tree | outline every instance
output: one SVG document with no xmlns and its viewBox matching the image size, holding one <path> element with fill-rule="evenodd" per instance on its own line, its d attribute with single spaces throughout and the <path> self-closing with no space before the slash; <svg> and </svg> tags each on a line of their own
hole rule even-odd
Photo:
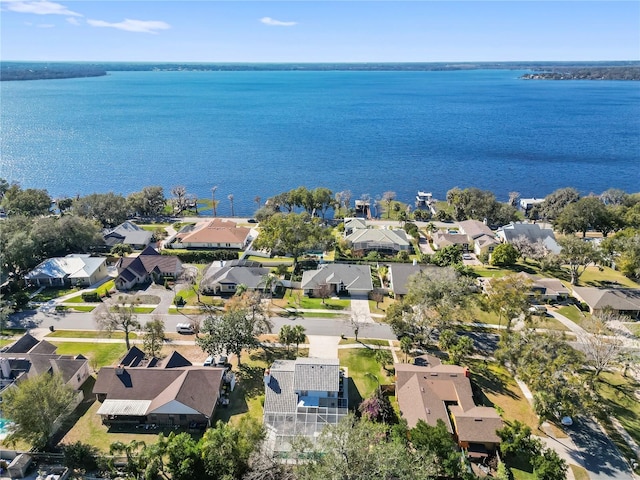
<svg viewBox="0 0 640 480">
<path fill-rule="evenodd" d="M 568 466 L 565 460 L 563 460 L 555 450 L 548 448 L 542 450 L 541 455 L 533 456 L 531 459 L 531 463 L 534 469 L 534 473 L 537 480 L 565 480 L 567 477 Z"/>
<path fill-rule="evenodd" d="M 201 335 L 196 339 L 196 343 L 204 351 L 210 355 L 214 355 L 226 352 L 236 355 L 239 367 L 241 364 L 241 354 L 244 349 L 248 350 L 256 348 L 261 344 L 256 337 L 265 331 L 260 329 L 256 321 L 252 319 L 250 314 L 247 310 L 241 309 L 234 309 L 225 312 L 220 315 L 210 315 L 204 321 L 201 330 Z"/>
<path fill-rule="evenodd" d="M 519 254 L 515 247 L 512 245 L 507 243 L 503 243 L 496 246 L 491 255 L 490 260 L 491 265 L 496 266 L 512 266 L 517 262 Z"/>
<path fill-rule="evenodd" d="M 23 215 L 31 217 L 49 214 L 51 208 L 52 200 L 46 190 L 34 189 L 30 189 L 22 190 L 18 184 L 12 184 L 6 191 L 2 199 L 2 203 L 7 214 L 12 215 Z"/>
<path fill-rule="evenodd" d="M 216 423 L 214 428 L 207 429 L 200 442 L 201 452 L 201 457 L 204 463 L 205 473 L 211 478 L 223 480 L 229 480 L 240 479 L 249 468 L 248 464 L 251 454 L 256 450 L 259 443 L 264 437 L 264 431 L 262 425 L 250 417 L 243 417 L 237 425 L 220 421 Z M 190 478 L 199 478 L 193 476 Z"/>
<path fill-rule="evenodd" d="M 379 308 L 379 304 L 384 301 L 385 297 L 384 293 L 380 290 L 377 290 L 377 289 L 372 292 L 370 296 L 372 300 L 376 302 L 376 308 Z"/>
<path fill-rule="evenodd" d="M 123 243 L 118 243 L 113 246 L 110 251 L 111 255 L 116 255 L 120 257 L 123 257 L 133 252 L 131 245 Z"/>
<path fill-rule="evenodd" d="M 175 213 L 180 214 L 187 208 L 187 194 L 186 187 L 181 185 L 173 186 L 171 190 L 173 209 Z"/>
<path fill-rule="evenodd" d="M 496 434 L 501 438 L 500 451 L 504 456 L 516 456 L 520 454 L 531 455 L 535 453 L 537 449 L 534 439 L 531 438 L 531 428 L 522 422 L 516 420 L 512 422 L 506 422 L 503 428 L 497 430 Z"/>
<path fill-rule="evenodd" d="M 227 197 L 230 203 L 231 211 L 231 217 L 233 217 L 235 216 L 234 207 L 234 196 L 233 194 L 229 194 L 228 197 Z"/>
<path fill-rule="evenodd" d="M 305 342 L 306 338 L 306 330 L 303 326 L 298 324 L 293 327 L 291 333 L 291 341 L 296 344 L 296 356 L 299 350 L 299 345 Z"/>
<path fill-rule="evenodd" d="M 572 285 L 577 285 L 580 277 L 589 265 L 597 263 L 601 257 L 600 253 L 597 249 L 591 242 L 585 241 L 572 236 L 558 239 L 558 243 L 561 247 L 560 258 L 562 262 L 568 266 Z"/>
<path fill-rule="evenodd" d="M 94 317 L 99 328 L 109 333 L 118 330 L 124 332 L 126 346 L 127 350 L 130 349 L 130 341 L 129 337 L 130 333 L 140 328 L 140 324 L 135 313 L 135 307 L 133 303 L 127 304 L 123 299 L 121 302 L 111 306 L 103 304 L 95 310 Z"/>
<path fill-rule="evenodd" d="M 143 462 L 144 457 L 139 454 L 145 449 L 147 444 L 143 441 L 133 439 L 128 444 L 120 441 L 113 442 L 110 446 L 109 451 L 111 455 L 124 453 L 127 460 L 126 468 L 127 472 L 137 478 L 140 473 L 145 470 L 145 466 Z"/>
<path fill-rule="evenodd" d="M 405 362 L 407 362 L 408 358 L 408 356 L 411 352 L 413 348 L 413 343 L 410 337 L 406 336 L 405 336 L 400 339 L 400 347 L 401 351 L 405 354 Z"/>
<path fill-rule="evenodd" d="M 481 305 L 485 310 L 495 313 L 498 317 L 500 326 L 504 318 L 506 321 L 507 331 L 509 329 L 513 318 L 523 315 L 527 315 L 530 304 L 529 297 L 533 282 L 524 275 L 512 273 L 502 277 L 492 278 L 486 282 L 486 293 L 482 300 Z"/>
<path fill-rule="evenodd" d="M 308 450 L 301 452 L 297 449 L 296 454 L 306 460 L 296 466 L 296 471 L 300 480 L 355 479 L 404 480 L 429 478 L 435 473 L 430 459 L 411 452 L 403 441 L 392 436 L 387 425 L 363 420 L 359 421 L 352 415 L 348 415 L 335 425 L 327 425 L 314 446 Z"/>
<path fill-rule="evenodd" d="M 153 216 L 161 214 L 165 208 L 166 202 L 163 189 L 161 186 L 149 186 L 144 188 L 139 192 L 134 192 L 127 197 L 127 203 L 128 207 L 132 213 L 142 216 Z"/>
<path fill-rule="evenodd" d="M 548 220 L 553 220 L 557 218 L 565 207 L 569 204 L 579 200 L 580 196 L 576 189 L 570 187 L 566 188 L 562 188 L 555 191 L 546 197 L 543 202 L 537 205 L 535 209 L 538 216 Z"/>
<path fill-rule="evenodd" d="M 385 193 L 384 191 L 382 198 L 385 203 L 386 203 L 387 207 L 387 218 L 390 218 L 391 208 L 391 204 L 396 197 L 396 193 L 392 191 L 386 191 Z"/>
<path fill-rule="evenodd" d="M 327 188 L 323 187 L 319 187 L 314 189 L 312 193 L 315 209 L 320 210 L 322 214 L 323 221 L 325 220 L 325 216 L 327 211 L 333 204 L 333 193 Z"/>
<path fill-rule="evenodd" d="M 64 466 L 75 472 L 83 474 L 97 469 L 97 461 L 99 454 L 99 450 L 95 447 L 77 440 L 75 443 L 63 445 L 62 446 L 64 457 L 63 462 Z"/>
<path fill-rule="evenodd" d="M 278 342 L 285 345 L 288 353 L 289 351 L 289 346 L 293 343 L 293 336 L 292 327 L 289 325 L 283 325 L 280 330 L 278 337 Z"/>
<path fill-rule="evenodd" d="M 446 329 L 440 332 L 439 343 L 440 348 L 448 353 L 450 363 L 458 365 L 465 361 L 472 352 L 473 352 L 474 348 L 473 340 L 467 336 L 459 336 L 451 329 Z"/>
<path fill-rule="evenodd" d="M 322 304 L 325 304 L 325 300 L 330 296 L 332 292 L 332 288 L 331 285 L 325 282 L 318 285 L 316 290 L 315 290 L 317 294 L 322 300 Z"/>
<path fill-rule="evenodd" d="M 409 431 L 410 444 L 418 451 L 431 453 L 435 457 L 436 461 L 437 475 L 449 478 L 460 478 L 462 471 L 462 465 L 460 462 L 457 447 L 443 420 L 438 419 L 435 426 L 431 426 L 422 420 L 419 420 L 414 428 Z"/>
<path fill-rule="evenodd" d="M 377 363 L 387 372 L 387 365 L 393 364 L 393 358 L 392 354 L 389 350 L 380 348 L 375 351 L 374 357 Z"/>
<path fill-rule="evenodd" d="M 321 226 L 318 218 L 311 218 L 308 213 L 294 214 L 287 214 L 277 213 L 261 223 L 260 233 L 254 243 L 254 248 L 271 250 L 272 254 L 293 255 L 295 265 L 301 255 L 306 251 L 316 248 L 326 249 L 332 238 L 330 230 Z"/>
<path fill-rule="evenodd" d="M 572 234 L 578 232 L 582 233 L 584 239 L 588 230 L 592 229 L 601 232 L 605 236 L 617 226 L 614 218 L 599 198 L 595 197 L 584 197 L 565 206 L 558 216 L 555 222 L 555 227 L 562 232 L 566 234 Z"/>
<path fill-rule="evenodd" d="M 592 316 L 584 327 L 586 332 L 578 337 L 586 357 L 588 363 L 593 369 L 596 378 L 605 370 L 619 360 L 623 351 L 623 341 L 618 335 L 612 335 L 608 328 L 608 324 L 615 322 L 621 322 L 630 321 L 627 317 L 618 314 L 612 311 L 604 311 Z"/>
<path fill-rule="evenodd" d="M 123 196 L 111 192 L 103 194 L 95 193 L 78 198 L 73 202 L 72 212 L 77 215 L 100 222 L 105 227 L 114 227 L 125 221 L 129 215 L 129 208 L 126 200 Z"/>
<path fill-rule="evenodd" d="M 38 449 L 43 449 L 47 447 L 53 431 L 55 421 L 64 414 L 68 413 L 70 405 L 75 395 L 72 387 L 64 383 L 60 374 L 43 373 L 29 378 L 4 391 L 2 407 L 3 417 L 13 422 L 7 441 L 11 443 L 19 440 L 24 441 Z"/>
<path fill-rule="evenodd" d="M 149 356 L 156 357 L 160 354 L 164 342 L 165 328 L 165 323 L 160 317 L 154 316 L 151 320 L 144 325 L 143 329 L 144 333 L 143 340 L 143 346 L 144 350 Z"/>
<path fill-rule="evenodd" d="M 602 193 L 600 196 L 600 200 L 606 205 L 622 205 L 629 196 L 627 193 L 620 189 L 610 188 Z"/>
<path fill-rule="evenodd" d="M 358 410 L 364 419 L 374 422 L 389 424 L 397 422 L 397 417 L 393 407 L 388 398 L 382 391 L 379 385 L 374 391 L 371 396 L 366 399 L 359 405 Z"/>
</svg>

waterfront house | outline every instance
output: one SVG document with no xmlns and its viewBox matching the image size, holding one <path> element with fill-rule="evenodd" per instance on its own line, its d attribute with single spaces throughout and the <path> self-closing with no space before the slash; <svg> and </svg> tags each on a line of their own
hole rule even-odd
<svg viewBox="0 0 640 480">
<path fill-rule="evenodd" d="M 42 262 L 32 270 L 25 275 L 25 280 L 32 285 L 47 287 L 78 286 L 89 286 L 94 284 L 107 277 L 108 273 L 106 265 L 106 258 L 102 257 L 93 257 L 88 254 L 71 254 L 64 257 L 51 258 Z"/>
<path fill-rule="evenodd" d="M 337 264 L 323 264 L 316 270 L 309 270 L 304 272 L 302 277 L 301 286 L 307 296 L 317 296 L 321 287 L 326 284 L 330 286 L 331 293 L 339 295 L 346 293 L 352 295 L 365 295 L 373 290 L 373 285 L 371 275 L 371 269 L 369 265 Z"/>
<path fill-rule="evenodd" d="M 304 437 L 314 443 L 326 425 L 337 425 L 348 414 L 348 396 L 346 392 L 346 379 L 341 371 L 338 359 L 299 358 L 295 360 L 277 360 L 264 372 L 265 395 L 263 420 L 266 432 L 265 446 L 272 452 L 284 456 L 291 450 L 291 444 L 296 438 Z"/>
<path fill-rule="evenodd" d="M 142 250 L 150 244 L 153 236 L 152 232 L 145 230 L 132 222 L 126 221 L 112 229 L 107 229 L 103 232 L 103 236 L 106 246 L 110 248 L 118 244 L 123 244 L 130 245 L 133 249 Z"/>
<path fill-rule="evenodd" d="M 399 299 L 408 293 L 408 289 L 409 279 L 413 276 L 423 273 L 432 272 L 443 268 L 432 265 L 425 265 L 394 263 L 389 265 L 388 270 L 389 288 L 393 293 L 395 298 Z"/>
<path fill-rule="evenodd" d="M 177 426 L 193 429 L 203 429 L 210 425 L 217 406 L 226 387 L 227 382 L 232 381 L 231 374 L 226 374 L 224 368 L 205 366 L 194 366 L 185 358 L 176 352 L 161 361 L 155 358 L 147 359 L 137 347 L 133 347 L 116 366 L 100 368 L 93 391 L 101 405 L 96 413 L 101 416 L 103 424 L 127 426 L 130 428 L 156 426 L 168 427 Z"/>
<path fill-rule="evenodd" d="M 349 235 L 346 238 L 347 245 L 351 248 L 352 252 L 364 255 L 369 252 L 376 251 L 385 254 L 395 254 L 401 251 L 411 251 L 411 244 L 404 230 L 378 229 L 366 228 L 368 229 L 356 229 Z"/>
<path fill-rule="evenodd" d="M 166 279 L 175 279 L 181 274 L 183 269 L 181 261 L 177 256 L 167 255 L 162 255 L 149 245 L 139 255 L 120 258 L 116 265 L 118 275 L 115 281 L 116 287 L 121 290 L 127 290 L 138 284 L 144 284 L 151 281 L 162 282 Z"/>
<path fill-rule="evenodd" d="M 538 224 L 519 222 L 512 222 L 500 228 L 496 232 L 497 237 L 504 243 L 511 243 L 516 239 L 523 237 L 529 242 L 533 244 L 541 241 L 548 251 L 557 254 L 561 252 L 561 247 L 557 244 L 553 230 L 549 228 L 543 228 Z"/>
<path fill-rule="evenodd" d="M 190 249 L 197 248 L 220 249 L 244 249 L 250 241 L 251 237 L 251 229 L 246 227 L 237 226 L 236 222 L 224 219 L 214 218 L 213 220 L 201 222 L 194 225 L 188 225 L 182 228 L 176 235 L 168 247 L 180 249 L 181 248 Z"/>
<path fill-rule="evenodd" d="M 459 233 L 449 233 L 438 231 L 432 234 L 432 240 L 434 248 L 438 250 L 447 246 L 455 245 L 459 245 L 463 252 L 468 252 L 469 248 L 470 242 L 467 236 Z"/>
<path fill-rule="evenodd" d="M 486 456 L 497 449 L 500 439 L 495 431 L 503 427 L 503 422 L 494 408 L 475 405 L 470 379 L 470 372 L 468 368 L 455 365 L 443 365 L 438 358 L 428 355 L 415 358 L 414 364 L 395 364 L 396 380 L 396 395 L 401 415 L 407 422 L 409 428 L 413 428 L 421 420 L 434 427 L 439 420 L 443 421 L 456 442 L 472 457 Z"/>
<path fill-rule="evenodd" d="M 494 232 L 484 223 L 476 220 L 466 220 L 458 223 L 460 229 L 460 233 L 466 235 L 473 250 L 477 254 L 493 252 L 494 248 L 500 243 L 497 239 Z"/>
</svg>

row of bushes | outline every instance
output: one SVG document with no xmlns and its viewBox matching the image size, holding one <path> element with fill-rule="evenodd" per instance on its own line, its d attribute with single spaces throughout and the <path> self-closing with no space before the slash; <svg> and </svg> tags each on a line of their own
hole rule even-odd
<svg viewBox="0 0 640 480">
<path fill-rule="evenodd" d="M 231 260 L 238 259 L 238 250 L 193 250 L 195 251 L 187 250 L 162 250 L 161 255 L 178 256 L 183 263 L 206 263 L 223 260 Z"/>
</svg>

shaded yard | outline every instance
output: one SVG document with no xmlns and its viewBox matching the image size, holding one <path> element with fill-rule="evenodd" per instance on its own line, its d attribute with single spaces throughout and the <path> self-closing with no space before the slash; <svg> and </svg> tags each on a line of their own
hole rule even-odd
<svg viewBox="0 0 640 480">
<path fill-rule="evenodd" d="M 394 384 L 394 377 L 384 371 L 380 365 L 376 362 L 374 357 L 376 349 L 359 348 L 357 349 L 343 349 L 339 350 L 338 355 L 341 367 L 345 367 L 348 369 L 349 383 L 349 409 L 356 409 L 362 400 L 372 394 L 378 386 L 378 381 L 379 385 Z M 374 376 L 377 381 L 371 377 Z"/>
</svg>

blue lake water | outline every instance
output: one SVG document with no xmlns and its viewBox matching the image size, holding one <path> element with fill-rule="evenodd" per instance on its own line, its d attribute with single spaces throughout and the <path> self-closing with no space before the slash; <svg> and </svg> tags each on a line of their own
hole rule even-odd
<svg viewBox="0 0 640 480">
<path fill-rule="evenodd" d="M 454 186 L 490 189 L 503 201 L 511 190 L 526 196 L 543 196 L 560 187 L 573 186 L 584 194 L 614 187 L 630 191 L 640 191 L 640 82 L 594 81 L 525 81 L 518 78 L 522 72 L 503 69 L 448 72 L 291 72 L 116 72 L 98 78 L 10 82 L 0 82 L 1 146 L 0 175 L 25 187 L 46 188 L 53 197 L 112 191 L 127 194 L 148 185 L 163 185 L 168 196 L 171 186 L 185 185 L 188 191 L 209 199 L 212 186 L 218 185 L 219 215 L 229 214 L 228 194 L 234 194 L 236 214 L 250 215 L 255 209 L 254 197 L 265 198 L 300 185 L 330 187 L 334 192 L 350 188 L 354 199 L 366 192 L 374 198 L 391 189 L 400 199 L 412 203 L 417 190 L 431 191 L 440 199 Z"/>
</svg>

